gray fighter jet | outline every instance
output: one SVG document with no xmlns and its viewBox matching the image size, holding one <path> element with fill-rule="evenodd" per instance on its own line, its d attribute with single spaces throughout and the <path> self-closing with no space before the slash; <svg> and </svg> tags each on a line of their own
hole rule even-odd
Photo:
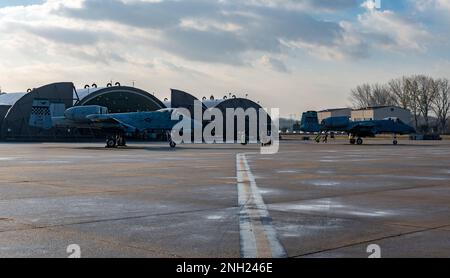
<svg viewBox="0 0 450 278">
<path fill-rule="evenodd" d="M 174 127 L 186 117 L 177 111 L 177 109 L 164 109 L 152 112 L 143 112 L 125 113 L 109 114 L 107 107 L 97 106 L 77 106 L 66 110 L 63 117 L 52 117 L 52 127 L 67 128 L 77 128 L 98 129 L 112 135 L 107 138 L 106 143 L 106 147 L 111 148 L 115 148 L 119 146 L 126 146 L 126 135 L 136 135 L 154 132 L 161 132 L 166 134 L 171 148 L 175 148 L 176 144 L 171 137 L 172 132 L 190 132 L 193 130 L 182 130 L 174 131 Z M 191 119 L 191 128 L 195 128 L 196 122 Z"/>
<path fill-rule="evenodd" d="M 397 118 L 387 118 L 382 120 L 352 121 L 347 117 L 332 117 L 324 119 L 320 124 L 318 123 L 317 112 L 309 111 L 303 114 L 301 122 L 301 130 L 305 132 L 324 132 L 326 137 L 329 132 L 344 132 L 348 134 L 350 138 L 350 144 L 363 145 L 363 137 L 374 137 L 378 134 L 394 134 L 393 142 L 394 146 L 398 144 L 397 135 L 410 134 L 416 132 L 414 128 L 406 124 Z M 315 140 L 320 140 L 320 136 Z"/>
</svg>

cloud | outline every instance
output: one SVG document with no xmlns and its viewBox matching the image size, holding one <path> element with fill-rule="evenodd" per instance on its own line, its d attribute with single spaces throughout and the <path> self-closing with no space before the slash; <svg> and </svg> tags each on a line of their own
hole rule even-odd
<svg viewBox="0 0 450 278">
<path fill-rule="evenodd" d="M 281 1 L 276 3 L 271 1 L 252 1 L 248 2 L 234 1 L 209 1 L 197 0 L 175 1 L 170 0 L 157 2 L 139 1 L 124 2 L 117 0 L 85 0 L 80 8 L 72 8 L 62 7 L 56 12 L 62 16 L 67 16 L 74 19 L 93 21 L 103 21 L 147 30 L 158 34 L 159 38 L 154 44 L 173 54 L 190 60 L 238 65 L 248 64 L 246 60 L 246 54 L 250 52 L 259 51 L 267 53 L 282 53 L 284 45 L 281 41 L 294 41 L 310 45 L 330 46 L 344 37 L 344 30 L 338 22 L 325 21 L 314 17 L 302 10 L 290 10 L 283 7 L 293 4 L 330 9 L 336 9 L 350 6 L 355 1 Z M 351 51 L 345 54 L 351 55 Z"/>
<path fill-rule="evenodd" d="M 193 0 L 183 1 L 131 1 L 109 0 L 85 0 L 80 8 L 72 8 L 63 6 L 58 10 L 59 15 L 93 21 L 107 21 L 116 22 L 127 25 L 137 27 L 157 29 L 162 29 L 172 27 L 178 25 L 183 17 L 189 17 L 200 16 L 206 14 L 218 12 L 217 6 L 214 1 Z"/>
<path fill-rule="evenodd" d="M 438 4 L 438 8 L 447 9 L 445 10 L 450 11 L 450 1 L 446 0 L 436 0 L 437 4 Z"/>
<path fill-rule="evenodd" d="M 390 50 L 397 50 L 402 51 L 406 50 L 425 51 L 428 42 L 432 41 L 432 36 L 422 25 L 398 15 L 392 11 L 378 11 L 374 10 L 358 16 L 360 27 L 360 33 L 366 41 L 370 41 L 376 44 L 377 47 Z"/>
<path fill-rule="evenodd" d="M 316 15 L 321 12 L 331 13 L 360 6 L 362 1 L 348 0 L 251 0 L 246 1 L 224 0 L 164 0 L 160 1 L 148 0 L 49 0 L 44 4 L 25 7 L 10 7 L 0 10 L 3 29 L 10 28 L 58 44 L 66 45 L 66 54 L 72 46 L 71 52 L 83 59 L 90 59 L 98 55 L 104 64 L 110 56 L 112 61 L 135 61 L 140 59 L 126 46 L 132 44 L 142 52 L 149 50 L 176 56 L 184 60 L 240 66 L 254 65 L 255 57 L 272 57 L 300 51 L 320 59 L 331 60 L 362 59 L 370 57 L 372 51 L 395 50 L 425 51 L 427 42 L 431 37 L 425 27 L 393 11 L 368 10 L 357 16 L 355 20 L 333 19 Z M 446 6 L 447 0 L 421 0 L 437 6 Z M 271 67 L 282 71 L 283 66 Z M 9 37 L 18 37 L 9 32 Z M 101 50 L 106 46 L 107 50 Z"/>
<path fill-rule="evenodd" d="M 310 7 L 324 9 L 324 10 L 333 11 L 345 9 L 350 9 L 355 7 L 359 4 L 357 0 L 305 0 L 299 2 L 304 2 L 308 4 Z"/>
<path fill-rule="evenodd" d="M 450 11 L 450 1 L 446 0 L 410 0 L 412 6 L 413 5 L 419 11 L 423 12 L 426 11 L 430 11 L 434 10 L 435 11 L 446 12 Z"/>
<path fill-rule="evenodd" d="M 211 0 L 160 1 L 116 0 L 72 0 L 69 5 L 59 0 L 52 0 L 43 5 L 33 6 L 34 12 L 40 7 L 41 16 L 48 15 L 51 20 L 45 23 L 15 22 L 17 18 L 12 21 L 24 31 L 56 43 L 71 45 L 90 45 L 91 50 L 78 50 L 80 57 L 90 57 L 100 51 L 98 46 L 114 39 L 116 46 L 121 39 L 124 46 L 130 38 L 130 34 L 141 34 L 133 39 L 140 43 L 186 60 L 234 65 L 252 65 L 255 54 L 269 57 L 299 50 L 321 59 L 336 60 L 366 58 L 370 56 L 370 44 L 376 43 L 379 48 L 389 49 L 404 48 L 422 51 L 426 48 L 418 40 L 426 37 L 426 32 L 418 26 L 411 24 L 390 11 L 369 11 L 359 16 L 357 22 L 326 20 L 313 15 L 319 10 L 330 12 L 358 6 L 355 0 L 326 1 L 298 0 L 273 1 L 269 0 L 237 1 Z M 115 47 L 111 47 L 109 56 L 113 54 Z M 66 23 L 63 28 L 59 24 L 62 20 Z M 31 8 L 22 10 L 30 14 Z M 115 57 L 125 57 L 122 53 Z M 281 70 L 281 66 L 271 68 Z M 108 54 L 100 55 L 107 59 Z"/>
<path fill-rule="evenodd" d="M 43 38 L 56 43 L 60 43 L 65 44 L 78 46 L 87 45 L 95 45 L 101 38 L 105 38 L 108 33 L 101 34 L 96 32 L 80 29 L 69 28 L 65 27 L 49 26 L 37 26 L 20 23 L 9 23 L 7 26 L 10 30 L 21 31 L 25 32 L 32 36 Z"/>
<path fill-rule="evenodd" d="M 288 9 L 294 9 L 307 11 L 312 12 L 331 12 L 348 9 L 355 8 L 358 4 L 358 0 L 254 0 L 246 2 L 251 5 L 270 7 L 282 7 Z"/>
<path fill-rule="evenodd" d="M 279 59 L 271 57 L 267 55 L 265 55 L 260 59 L 260 63 L 264 66 L 272 69 L 278 72 L 283 73 L 290 73 L 290 71 L 286 65 Z"/>
</svg>

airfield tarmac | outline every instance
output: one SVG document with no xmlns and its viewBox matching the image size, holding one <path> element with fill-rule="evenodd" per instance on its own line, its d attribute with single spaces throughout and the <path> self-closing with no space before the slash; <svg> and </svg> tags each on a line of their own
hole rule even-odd
<svg viewBox="0 0 450 278">
<path fill-rule="evenodd" d="M 260 155 L 258 146 L 222 145 L 182 145 L 172 151 L 166 144 L 131 143 L 128 149 L 105 149 L 102 143 L 77 144 L 61 143 L 0 143 L 0 257 L 68 257 L 67 247 L 72 244 L 80 245 L 81 257 L 240 257 L 244 256 L 277 257 L 368 257 L 367 246 L 373 244 L 379 245 L 382 257 L 450 257 L 450 142 L 421 142 L 401 141 L 399 146 L 392 146 L 389 141 L 369 141 L 364 146 L 351 146 L 342 141 L 326 144 L 316 144 L 312 142 L 282 141 L 280 152 L 274 155 Z"/>
</svg>

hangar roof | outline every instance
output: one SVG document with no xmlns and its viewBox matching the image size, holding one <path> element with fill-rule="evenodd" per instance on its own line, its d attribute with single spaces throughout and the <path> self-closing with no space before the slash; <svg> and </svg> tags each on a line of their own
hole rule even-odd
<svg viewBox="0 0 450 278">
<path fill-rule="evenodd" d="M 394 108 L 406 110 L 408 109 L 405 109 L 399 106 L 393 105 L 389 105 L 385 106 L 371 106 L 359 109 L 352 110 L 355 111 L 372 110 L 382 109 L 387 108 Z"/>
<path fill-rule="evenodd" d="M 78 90 L 77 93 L 80 100 L 76 105 L 99 105 L 107 107 L 111 113 L 119 113 L 145 111 L 154 111 L 168 107 L 153 95 L 147 92 L 134 87 L 118 86 L 111 86 L 113 87 L 99 88 L 93 88 Z"/>
<path fill-rule="evenodd" d="M 102 89 L 104 89 L 104 87 L 100 87 L 102 88 L 98 88 L 76 89 L 77 93 L 78 96 L 80 100 L 84 99 L 84 98 L 93 93 Z"/>
<path fill-rule="evenodd" d="M 95 96 L 97 92 L 102 91 L 108 93 L 109 89 L 115 92 L 120 91 L 120 87 L 115 86 L 111 87 L 106 87 L 92 88 L 94 87 L 83 89 L 77 89 L 73 96 L 74 100 L 74 104 L 79 101 L 81 102 L 85 101 L 85 102 L 93 96 Z M 16 93 L 6 93 L 0 94 L 0 105 L 12 106 L 18 102 L 21 98 L 28 94 L 24 92 L 18 92 Z M 126 91 L 131 92 L 138 93 L 146 99 L 150 99 L 153 104 L 155 108 L 160 107 L 164 108 L 168 106 L 162 104 L 158 99 L 148 93 L 138 89 L 125 87 L 121 87 Z"/>
<path fill-rule="evenodd" d="M 7 105 L 11 106 L 15 104 L 19 99 L 23 97 L 27 93 L 6 93 L 0 95 L 0 105 Z"/>
<path fill-rule="evenodd" d="M 208 108 L 216 107 L 218 105 L 222 102 L 226 100 L 222 99 L 217 99 L 211 100 L 210 99 L 202 101 L 204 105 Z"/>
<path fill-rule="evenodd" d="M 347 110 L 349 111 L 353 109 L 350 108 L 334 108 L 330 109 L 327 109 L 319 111 L 318 111 L 319 113 L 328 112 L 343 111 L 347 111 Z"/>
</svg>

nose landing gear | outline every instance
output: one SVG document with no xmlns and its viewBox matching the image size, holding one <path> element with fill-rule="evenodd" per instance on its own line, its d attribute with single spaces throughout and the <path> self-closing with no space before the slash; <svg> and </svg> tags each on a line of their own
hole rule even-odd
<svg viewBox="0 0 450 278">
<path fill-rule="evenodd" d="M 122 147 L 126 147 L 126 140 L 124 136 L 122 135 L 117 135 L 109 137 L 108 137 L 106 141 L 106 148 L 113 148 Z"/>
<path fill-rule="evenodd" d="M 117 142 L 115 138 L 111 137 L 109 137 L 108 139 L 107 137 L 106 144 L 106 148 L 116 148 L 117 146 Z"/>
<path fill-rule="evenodd" d="M 362 145 L 363 143 L 363 139 L 361 137 L 355 138 L 355 135 L 350 135 L 350 137 L 349 141 L 351 145 Z"/>
</svg>

